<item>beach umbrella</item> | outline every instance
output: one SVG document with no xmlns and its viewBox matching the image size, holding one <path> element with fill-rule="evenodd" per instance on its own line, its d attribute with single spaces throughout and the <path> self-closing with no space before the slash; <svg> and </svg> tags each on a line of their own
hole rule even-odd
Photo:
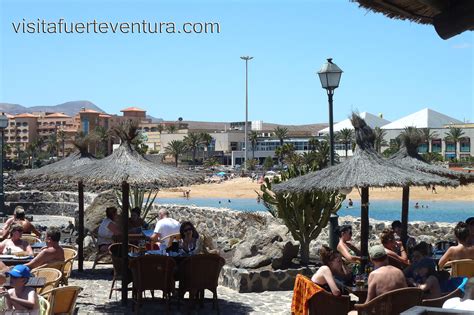
<svg viewBox="0 0 474 315">
<path fill-rule="evenodd" d="M 418 153 L 417 147 L 424 142 L 420 133 L 416 128 L 408 128 L 401 134 L 402 138 L 402 145 L 399 150 L 388 159 L 396 165 L 403 168 L 416 170 L 426 173 L 433 174 L 453 179 L 459 180 L 461 185 L 467 184 L 474 181 L 474 174 L 470 174 L 465 172 L 453 171 L 443 167 L 429 164 Z M 402 194 L 402 213 L 401 217 L 402 227 L 402 237 L 401 237 L 403 244 L 406 244 L 407 238 L 409 203 L 409 194 L 410 190 L 409 186 L 404 186 Z"/>
<path fill-rule="evenodd" d="M 215 175 L 221 176 L 225 176 L 227 174 L 224 172 L 219 172 Z"/>
<path fill-rule="evenodd" d="M 355 188 L 361 189 L 361 242 L 362 264 L 364 267 L 368 259 L 369 207 L 369 187 L 389 187 L 420 186 L 438 185 L 445 186 L 455 186 L 459 184 L 457 181 L 413 170 L 401 168 L 383 158 L 374 148 L 375 135 L 373 131 L 359 115 L 353 114 L 351 120 L 355 130 L 355 138 L 357 145 L 353 157 L 339 164 L 286 181 L 275 186 L 272 190 L 277 193 L 298 192 L 303 192 L 319 190 L 328 191 L 345 190 Z"/>
</svg>

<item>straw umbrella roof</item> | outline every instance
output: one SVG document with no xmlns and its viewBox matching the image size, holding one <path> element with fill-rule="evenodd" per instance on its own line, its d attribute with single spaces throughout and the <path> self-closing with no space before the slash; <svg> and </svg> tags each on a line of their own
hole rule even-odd
<svg viewBox="0 0 474 315">
<path fill-rule="evenodd" d="M 421 172 L 402 168 L 383 158 L 374 148 L 374 142 L 375 138 L 372 129 L 366 124 L 364 120 L 355 114 L 352 114 L 352 120 L 355 130 L 355 138 L 357 145 L 353 157 L 341 163 L 331 167 L 289 180 L 275 186 L 273 191 L 278 192 L 302 192 L 316 190 L 335 190 L 350 189 L 354 187 L 392 187 L 415 186 L 442 185 L 440 186 L 457 186 L 459 182 L 434 175 L 425 174 Z"/>
</svg>

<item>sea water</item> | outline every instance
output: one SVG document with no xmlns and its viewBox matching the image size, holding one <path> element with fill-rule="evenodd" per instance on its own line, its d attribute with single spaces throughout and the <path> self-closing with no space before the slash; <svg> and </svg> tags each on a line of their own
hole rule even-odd
<svg viewBox="0 0 474 315">
<path fill-rule="evenodd" d="M 448 201 L 414 200 L 410 201 L 409 214 L 409 221 L 448 222 L 454 222 L 463 221 L 468 217 L 474 216 L 474 202 L 470 201 Z M 262 202 L 258 203 L 256 199 L 243 198 L 235 199 L 209 198 L 194 198 L 192 197 L 188 199 L 184 198 L 157 198 L 156 202 L 162 204 L 194 205 L 201 207 L 206 207 L 227 208 L 240 211 L 267 211 Z M 400 220 L 402 203 L 401 200 L 375 200 L 370 202 L 369 209 L 369 217 L 378 220 L 385 220 L 389 221 L 396 220 Z M 360 201 L 354 200 L 353 206 L 349 208 L 346 200 L 341 208 L 338 212 L 338 215 L 343 216 L 348 215 L 356 217 L 360 216 Z M 417 201 L 420 208 L 414 207 Z"/>
</svg>

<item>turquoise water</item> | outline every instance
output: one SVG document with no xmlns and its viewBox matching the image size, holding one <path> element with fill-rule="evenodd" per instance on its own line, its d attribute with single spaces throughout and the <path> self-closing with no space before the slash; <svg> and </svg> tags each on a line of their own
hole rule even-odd
<svg viewBox="0 0 474 315">
<path fill-rule="evenodd" d="M 409 221 L 452 222 L 464 221 L 467 217 L 474 216 L 474 202 L 466 201 L 429 201 L 417 200 L 410 203 Z M 261 204 L 257 203 L 256 199 L 231 199 L 230 202 L 226 199 L 214 198 L 191 198 L 188 200 L 184 198 L 158 198 L 157 202 L 163 204 L 195 205 L 205 207 L 229 208 L 234 210 L 245 211 L 266 211 L 266 208 Z M 401 200 L 392 200 L 388 201 L 376 200 L 370 202 L 369 211 L 369 217 L 378 220 L 399 220 L 401 215 Z M 354 204 L 352 208 L 346 208 L 347 202 L 346 200 L 343 206 L 338 213 L 340 216 L 349 215 L 356 217 L 360 215 L 360 202 L 354 200 Z M 420 208 L 414 209 L 415 202 L 419 202 Z"/>
</svg>

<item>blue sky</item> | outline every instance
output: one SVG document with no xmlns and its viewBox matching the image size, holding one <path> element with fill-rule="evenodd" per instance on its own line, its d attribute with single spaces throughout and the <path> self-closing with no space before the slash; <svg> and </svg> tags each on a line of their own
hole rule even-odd
<svg viewBox="0 0 474 315">
<path fill-rule="evenodd" d="M 130 106 L 145 108 L 150 115 L 170 120 L 182 117 L 186 120 L 239 121 L 245 118 L 244 62 L 238 58 L 243 55 L 255 56 L 249 65 L 249 119 L 290 124 L 327 122 L 327 98 L 316 73 L 327 57 L 331 57 L 344 71 L 340 87 L 335 91 L 334 104 L 335 121 L 345 119 L 353 110 L 383 113 L 386 119 L 393 120 L 427 107 L 460 119 L 474 121 L 473 67 L 474 47 L 473 32 L 466 32 L 446 41 L 438 37 L 433 27 L 388 18 L 365 10 L 347 0 L 313 1 L 267 0 L 205 1 L 201 0 L 78 1 L 1 0 L 0 37 L 0 102 L 18 103 L 25 106 L 52 105 L 74 100 L 90 100 L 109 113 L 119 113 L 120 109 Z M 86 22 L 94 19 L 105 22 L 159 21 L 190 22 L 211 21 L 220 23 L 221 34 L 61 34 L 15 34 L 11 24 L 24 19 L 35 21 L 39 18 L 54 22 L 63 17 L 67 22 Z"/>
</svg>

